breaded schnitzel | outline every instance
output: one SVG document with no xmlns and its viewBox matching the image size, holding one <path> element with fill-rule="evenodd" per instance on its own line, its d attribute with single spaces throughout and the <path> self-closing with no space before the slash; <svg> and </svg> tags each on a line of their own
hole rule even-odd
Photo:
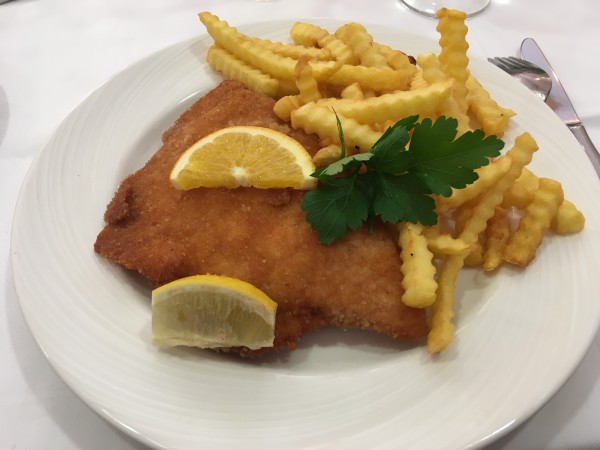
<svg viewBox="0 0 600 450">
<path fill-rule="evenodd" d="M 302 333 L 328 325 L 375 330 L 394 338 L 422 337 L 428 332 L 424 310 L 408 308 L 401 301 L 402 290 L 399 253 L 393 238 L 382 224 L 377 226 L 372 235 L 361 229 L 351 232 L 342 240 L 330 245 L 320 244 L 300 207 L 303 191 L 247 188 L 229 189 L 201 188 L 180 192 L 170 184 L 169 173 L 180 155 L 198 139 L 220 128 L 235 125 L 254 125 L 275 128 L 300 141 L 312 155 L 318 147 L 317 138 L 291 128 L 275 116 L 272 110 L 274 102 L 271 98 L 253 93 L 237 81 L 225 81 L 194 104 L 163 136 L 164 145 L 143 167 L 123 181 L 105 213 L 106 226 L 98 236 L 94 248 L 97 253 L 129 269 L 137 271 L 157 286 L 185 276 L 208 273 L 238 278 L 256 286 L 278 303 L 274 349 L 294 349 Z M 269 349 L 254 351 L 243 348 L 232 349 L 248 357 L 260 354 Z"/>
</svg>

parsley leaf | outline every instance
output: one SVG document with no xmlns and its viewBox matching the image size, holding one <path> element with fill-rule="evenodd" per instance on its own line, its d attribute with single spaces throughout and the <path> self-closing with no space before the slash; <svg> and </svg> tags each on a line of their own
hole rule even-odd
<svg viewBox="0 0 600 450">
<path fill-rule="evenodd" d="M 460 189 L 474 182 L 479 176 L 472 170 L 490 163 L 488 157 L 494 157 L 499 155 L 504 143 L 495 136 L 490 136 L 486 138 L 482 130 L 468 131 L 455 140 L 457 132 L 457 119 L 442 116 L 434 123 L 428 118 L 415 125 L 410 145 L 409 152 L 414 155 L 414 162 L 409 170 L 431 189 L 431 193 L 446 196 L 450 196 L 453 188 Z"/>
<path fill-rule="evenodd" d="M 333 109 L 335 115 L 339 137 L 341 144 L 341 153 L 340 160 L 336 161 L 325 168 L 319 169 L 310 175 L 321 181 L 325 181 L 331 177 L 347 170 L 359 168 L 362 164 L 373 156 L 373 153 L 360 153 L 355 155 L 347 156 L 346 157 L 345 140 L 341 122 L 335 110 Z"/>
<path fill-rule="evenodd" d="M 374 145 L 369 153 L 373 153 L 374 157 L 368 166 L 375 171 L 390 173 L 400 173 L 406 171 L 412 160 L 412 155 L 406 152 L 406 146 L 410 139 L 409 131 L 412 129 L 419 117 L 415 115 L 399 121 L 395 124 L 387 129 L 378 141 Z"/>
<path fill-rule="evenodd" d="M 319 169 L 310 175 L 321 181 L 325 181 L 333 176 L 341 173 L 347 170 L 359 168 L 362 164 L 373 157 L 373 153 L 368 152 L 366 153 L 361 153 L 343 158 L 331 164 L 325 168 Z"/>
<path fill-rule="evenodd" d="M 368 218 L 369 204 L 361 189 L 355 189 L 357 175 L 349 177 L 336 178 L 326 181 L 320 188 L 306 192 L 301 206 L 303 210 L 307 212 L 307 219 L 314 229 L 318 231 L 320 242 L 328 244 L 343 237 L 348 229 L 356 229 Z"/>
<path fill-rule="evenodd" d="M 341 155 L 340 159 L 344 159 L 346 157 L 345 140 L 344 134 L 341 122 L 335 110 L 335 109 L 332 108 L 333 111 L 336 119 L 336 123 L 341 145 Z"/>
<path fill-rule="evenodd" d="M 427 226 L 437 224 L 437 216 L 434 211 L 435 207 L 435 200 L 426 194 L 431 193 L 424 184 L 416 177 L 409 173 L 398 175 L 392 175 L 385 173 L 381 173 L 377 178 L 378 189 L 376 191 L 374 202 L 374 213 L 379 216 L 385 222 L 394 224 L 403 221 L 415 223 L 419 222 Z"/>
<path fill-rule="evenodd" d="M 419 116 L 415 115 L 399 121 L 395 124 L 387 129 L 374 145 L 371 150 L 374 154 L 384 149 L 401 147 L 404 148 L 410 139 L 409 132 L 415 125 Z"/>
<path fill-rule="evenodd" d="M 405 221 L 430 225 L 436 224 L 435 202 L 431 194 L 450 196 L 453 188 L 459 189 L 477 180 L 477 175 L 473 170 L 489 163 L 489 158 L 498 155 L 505 144 L 495 136 L 487 136 L 480 130 L 465 133 L 456 139 L 458 122 L 452 118 L 440 117 L 434 122 L 427 118 L 419 123 L 418 116 L 412 116 L 401 120 L 387 130 L 368 152 L 346 157 L 343 132 L 339 119 L 336 115 L 342 148 L 340 160 L 311 174 L 320 181 L 318 188 L 305 194 L 302 204 L 307 220 L 318 234 L 320 242 L 328 244 L 343 237 L 348 229 L 355 229 L 366 221 L 370 232 L 373 230 L 375 218 L 379 217 L 383 222 L 394 223 Z"/>
</svg>

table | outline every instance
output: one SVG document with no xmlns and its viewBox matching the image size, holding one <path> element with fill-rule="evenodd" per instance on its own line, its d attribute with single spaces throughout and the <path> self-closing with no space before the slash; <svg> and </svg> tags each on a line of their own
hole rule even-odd
<svg viewBox="0 0 600 450">
<path fill-rule="evenodd" d="M 0 270 L 2 283 L 0 308 L 0 449 L 142 449 L 147 448 L 107 423 L 78 398 L 56 374 L 33 339 L 21 313 L 12 278 L 9 255 L 12 217 L 20 186 L 35 154 L 64 117 L 96 87 L 131 63 L 160 49 L 203 32 L 195 14 L 201 10 L 209 10 L 236 25 L 260 20 L 326 17 L 386 25 L 437 38 L 432 20 L 409 11 L 393 0 L 375 2 L 334 0 L 274 1 L 234 0 L 177 1 L 109 0 L 16 0 L 0 5 L 0 228 Z M 560 76 L 593 141 L 600 143 L 600 97 L 596 88 L 600 68 L 596 46 L 600 39 L 600 12 L 593 0 L 582 0 L 567 6 L 550 8 L 545 0 L 492 0 L 491 8 L 468 22 L 471 50 L 483 56 L 516 55 L 522 39 L 527 36 L 536 38 Z M 527 421 L 491 445 L 490 449 L 525 449 L 600 448 L 600 428 L 596 425 L 600 412 L 600 334 L 597 334 L 585 358 L 568 381 L 552 399 Z"/>
</svg>

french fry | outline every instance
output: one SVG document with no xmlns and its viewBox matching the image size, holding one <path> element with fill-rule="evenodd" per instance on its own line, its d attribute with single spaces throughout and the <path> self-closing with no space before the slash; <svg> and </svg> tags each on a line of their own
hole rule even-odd
<svg viewBox="0 0 600 450">
<path fill-rule="evenodd" d="M 469 125 L 470 119 L 457 100 L 457 94 L 456 90 L 461 88 L 454 82 L 451 95 L 446 98 L 439 109 L 439 114 L 456 118 L 458 122 L 458 136 L 471 129 Z M 449 77 L 444 71 L 441 63 L 433 53 L 425 53 L 417 56 L 417 61 L 422 70 L 423 79 L 430 85 L 446 81 Z"/>
<path fill-rule="evenodd" d="M 446 234 L 438 234 L 440 235 L 427 237 L 428 247 L 437 258 L 442 258 L 448 255 L 461 255 L 465 256 L 474 251 L 475 249 L 475 245 L 467 243 L 460 239 L 454 238 Z"/>
<path fill-rule="evenodd" d="M 585 225 L 585 217 L 577 208 L 573 203 L 565 199 L 561 205 L 560 205 L 551 225 L 553 231 L 558 234 L 567 234 L 576 233 L 582 230 Z"/>
<path fill-rule="evenodd" d="M 396 50 L 386 45 L 377 42 L 373 42 L 373 47 L 386 58 L 388 66 L 395 70 L 407 71 L 412 79 L 417 71 L 416 62 L 414 58 L 399 50 Z"/>
<path fill-rule="evenodd" d="M 377 97 L 377 93 L 374 90 L 370 89 L 363 89 L 363 92 L 364 98 L 368 98 Z"/>
<path fill-rule="evenodd" d="M 359 58 L 360 64 L 369 67 L 373 67 L 390 70 L 386 57 L 381 54 L 373 45 L 373 39 L 364 26 L 357 23 L 351 22 L 340 27 L 334 34 L 339 39 L 348 45 L 352 50 L 355 55 Z"/>
<path fill-rule="evenodd" d="M 313 24 L 302 22 L 296 22 L 290 30 L 290 35 L 293 41 L 297 45 L 301 45 L 307 47 L 318 47 L 318 41 L 330 33 L 326 30 Z"/>
<path fill-rule="evenodd" d="M 295 68 L 295 80 L 296 86 L 299 92 L 297 95 L 289 96 L 284 97 L 277 101 L 273 109 L 277 116 L 283 120 L 290 121 L 290 116 L 292 111 L 309 102 L 322 98 L 317 82 L 314 78 L 312 68 L 307 57 L 303 54 L 298 61 Z"/>
<path fill-rule="evenodd" d="M 356 82 L 349 85 L 342 90 L 340 96 L 344 99 L 361 100 L 365 98 L 364 93 L 359 83 Z"/>
<path fill-rule="evenodd" d="M 424 80 L 423 76 L 423 72 L 422 68 L 418 68 L 416 72 L 411 80 L 409 89 L 411 90 L 415 90 L 423 88 L 428 86 L 428 83 Z"/>
<path fill-rule="evenodd" d="M 301 100 L 299 95 L 289 95 L 281 98 L 274 104 L 273 110 L 278 117 L 283 120 L 289 121 L 292 111 L 299 108 L 303 104 Z"/>
<path fill-rule="evenodd" d="M 483 263 L 483 258 L 484 250 L 483 246 L 479 241 L 473 245 L 473 249 L 466 255 L 464 263 L 465 267 L 481 267 Z"/>
<path fill-rule="evenodd" d="M 346 87 L 344 86 L 332 85 L 322 81 L 318 83 L 319 85 L 319 90 L 321 91 L 323 98 L 339 98 L 343 89 Z"/>
<path fill-rule="evenodd" d="M 315 154 L 312 159 L 316 167 L 319 168 L 325 167 L 334 162 L 338 161 L 341 156 L 341 146 L 335 144 L 331 144 L 318 150 Z M 349 157 L 352 153 L 347 151 L 346 153 Z"/>
<path fill-rule="evenodd" d="M 511 165 L 511 159 L 505 155 L 492 161 L 491 163 L 476 170 L 478 178 L 475 182 L 462 189 L 453 189 L 450 197 L 436 197 L 436 209 L 438 213 L 442 214 L 452 209 L 459 207 L 464 204 L 475 199 L 480 195 L 487 190 L 508 171 Z"/>
<path fill-rule="evenodd" d="M 417 56 L 417 62 L 419 66 L 422 70 L 422 74 L 423 78 L 428 84 L 437 83 L 445 81 L 449 78 L 443 69 L 441 63 L 434 53 L 424 53 Z"/>
<path fill-rule="evenodd" d="M 464 264 L 464 255 L 452 255 L 446 257 L 440 270 L 438 281 L 438 288 L 436 292 L 436 298 L 431 309 L 431 324 L 427 339 L 427 348 L 430 353 L 438 353 L 446 349 L 453 339 L 454 327 L 453 321 L 454 313 L 453 307 L 455 302 L 454 295 L 455 287 L 458 275 Z"/>
<path fill-rule="evenodd" d="M 343 42 L 325 29 L 312 24 L 300 22 L 296 22 L 291 28 L 290 33 L 293 41 L 297 44 L 309 47 L 319 47 L 328 51 L 336 61 L 340 61 L 345 64 L 359 64 L 358 57 L 353 52 L 351 48 Z"/>
<path fill-rule="evenodd" d="M 509 109 L 501 107 L 497 102 L 493 100 L 487 91 L 473 76 L 469 76 L 466 81 L 467 95 L 467 101 L 470 109 L 476 117 L 485 133 L 489 135 L 496 135 L 500 138 L 507 129 L 510 117 L 514 116 L 515 112 Z"/>
<path fill-rule="evenodd" d="M 493 217 L 488 222 L 486 233 L 486 246 L 483 255 L 483 261 L 482 266 L 485 272 L 489 272 L 494 270 L 503 262 L 503 252 L 511 232 L 511 227 L 506 209 L 501 207 L 497 207 Z"/>
<path fill-rule="evenodd" d="M 254 41 L 247 36 L 239 32 L 225 21 L 221 21 L 217 16 L 207 12 L 202 12 L 198 16 L 215 42 L 238 58 L 268 74 L 275 78 L 294 81 L 295 77 L 294 70 L 297 60 L 279 55 L 265 48 L 259 43 Z M 340 67 L 342 63 L 317 61 L 313 68 L 316 79 L 327 79 Z M 345 74 L 349 78 L 352 74 Z"/>
<path fill-rule="evenodd" d="M 410 76 L 406 72 L 383 69 L 373 67 L 359 66 L 344 64 L 330 76 L 325 76 L 327 67 L 331 72 L 331 66 L 327 66 L 328 63 L 319 62 L 325 67 L 321 71 L 316 73 L 317 79 L 338 86 L 346 86 L 354 82 L 358 82 L 363 88 L 370 89 L 379 92 L 388 92 L 405 89 L 409 86 Z"/>
<path fill-rule="evenodd" d="M 535 256 L 537 250 L 543 239 L 544 234 L 550 229 L 551 223 L 558 210 L 559 206 L 564 200 L 563 190 L 561 185 L 558 181 L 546 178 L 540 178 L 538 191 L 534 195 L 533 202 L 526 208 L 524 217 L 520 220 L 518 229 L 512 235 L 504 250 L 503 257 L 505 261 L 522 266 L 528 265 Z"/>
<path fill-rule="evenodd" d="M 220 72 L 227 78 L 237 80 L 242 82 L 255 92 L 265 94 L 275 98 L 279 88 L 279 81 L 247 64 L 233 55 L 223 48 L 213 45 L 208 50 L 206 60 L 211 67 Z"/>
<path fill-rule="evenodd" d="M 531 190 L 527 188 L 521 183 L 517 180 L 506 192 L 503 201 L 502 206 L 506 208 L 514 207 L 520 209 L 524 209 L 530 204 L 533 199 L 534 194 L 535 190 Z"/>
<path fill-rule="evenodd" d="M 449 95 L 452 84 L 452 79 L 442 83 L 437 83 L 420 90 L 408 91 L 399 91 L 362 100 L 340 99 L 326 99 L 319 101 L 318 105 L 334 108 L 337 113 L 356 120 L 361 123 L 382 123 L 388 120 L 396 121 L 415 114 L 425 114 L 434 112 Z"/>
<path fill-rule="evenodd" d="M 467 221 L 471 216 L 473 212 L 472 207 L 473 209 L 473 204 L 464 204 L 455 210 L 454 217 L 455 226 L 454 227 L 454 233 L 457 237 L 464 229 L 465 225 Z"/>
<path fill-rule="evenodd" d="M 519 178 L 515 182 L 507 191 L 503 200 L 502 206 L 506 208 L 515 207 L 520 209 L 524 209 L 531 203 L 533 196 L 539 185 L 539 178 L 532 172 L 528 169 L 524 168 Z"/>
<path fill-rule="evenodd" d="M 327 61 L 334 59 L 333 55 L 328 51 L 330 50 L 309 46 L 285 44 L 281 42 L 275 42 L 270 40 L 253 37 L 250 40 L 281 56 L 299 60 L 301 56 L 305 56 L 312 60 Z"/>
<path fill-rule="evenodd" d="M 437 285 L 435 278 L 436 269 L 432 262 L 433 255 L 428 248 L 427 239 L 421 234 L 422 226 L 409 223 L 403 223 L 399 225 L 399 245 L 401 249 L 401 258 L 402 260 L 401 271 L 403 275 L 402 285 L 404 290 L 402 297 L 402 302 L 411 307 L 422 308 L 428 307 L 435 301 Z"/>
<path fill-rule="evenodd" d="M 215 42 L 240 59 L 251 65 L 272 76 L 278 78 L 290 80 L 294 80 L 294 72 L 295 60 L 278 55 L 256 43 L 229 25 L 226 21 L 222 21 L 216 16 L 207 12 L 203 12 L 198 14 L 200 19 Z"/>
<path fill-rule="evenodd" d="M 523 169 L 531 160 L 533 155 L 538 148 L 537 144 L 529 133 L 523 133 L 515 139 L 514 146 L 507 153 L 512 162 L 509 171 L 501 178 L 486 192 L 481 196 L 479 201 L 473 208 L 471 215 L 466 221 L 458 237 L 469 244 L 477 244 L 480 235 L 485 229 L 488 221 L 495 213 L 495 209 L 502 201 L 505 192 L 508 188 L 520 175 Z M 455 284 L 458 273 L 463 266 L 465 257 L 461 256 L 448 256 L 444 261 L 438 280 L 438 290 L 436 294 L 436 300 L 432 307 L 431 328 L 428 337 L 428 349 L 432 354 L 442 351 L 451 343 L 454 326 L 452 322 L 453 314 L 453 307 L 455 300 Z"/>
<path fill-rule="evenodd" d="M 275 99 L 278 99 L 290 95 L 297 95 L 298 91 L 297 87 L 294 81 L 278 79 L 279 86 L 276 94 Z"/>
<path fill-rule="evenodd" d="M 388 128 L 394 124 L 393 122 L 388 122 L 384 123 L 375 123 L 369 124 L 372 130 L 383 133 Z"/>
<path fill-rule="evenodd" d="M 453 90 L 454 97 L 459 106 L 462 113 L 467 114 L 468 104 L 466 98 L 467 91 L 466 82 L 470 74 L 468 67 L 469 60 L 467 55 L 467 51 L 469 47 L 466 37 L 468 29 L 465 24 L 466 15 L 465 12 L 444 8 L 437 11 L 438 21 L 437 30 L 440 34 L 439 42 L 441 51 L 438 57 L 447 76 L 457 81 Z"/>
<path fill-rule="evenodd" d="M 526 167 L 525 167 L 516 182 L 520 183 L 528 189 L 534 191 L 538 190 L 539 184 L 539 177 Z"/>
<path fill-rule="evenodd" d="M 488 220 L 492 217 L 495 212 L 495 208 L 500 205 L 506 191 L 520 175 L 523 169 L 531 160 L 538 147 L 536 142 L 530 134 L 526 132 L 516 138 L 514 145 L 504 156 L 511 159 L 511 165 L 507 173 L 494 184 L 479 199 L 477 205 L 473 207 L 473 211 L 460 234 L 459 237 L 469 243 L 473 243 L 477 242 L 480 233 L 484 231 Z"/>
<path fill-rule="evenodd" d="M 429 240 L 436 238 L 439 236 L 448 234 L 445 230 L 444 223 L 441 218 L 433 225 L 427 226 L 423 226 L 422 230 L 422 234 Z"/>
<path fill-rule="evenodd" d="M 468 267 L 476 267 L 481 265 L 483 249 L 478 237 L 476 241 L 467 243 L 460 236 L 473 213 L 473 209 L 476 204 L 477 198 L 472 201 L 468 202 L 456 209 L 454 216 L 455 226 L 454 234 L 458 236 L 455 239 L 464 243 L 464 244 L 469 246 L 469 251 L 464 253 L 458 253 L 464 256 L 464 265 Z"/>
<path fill-rule="evenodd" d="M 291 123 L 293 128 L 301 128 L 307 133 L 316 133 L 321 139 L 329 138 L 331 142 L 339 145 L 340 143 L 336 119 L 333 111 L 330 107 L 324 106 L 311 102 L 295 110 L 291 114 Z M 337 112 L 344 131 L 346 147 L 353 147 L 360 152 L 365 152 L 369 150 L 381 136 L 383 133 L 374 131 L 367 125 L 361 124 L 354 119 L 345 116 Z"/>
<path fill-rule="evenodd" d="M 308 57 L 304 56 L 301 56 L 296 65 L 295 70 L 295 79 L 296 85 L 299 91 L 299 95 L 300 99 L 303 104 L 320 99 L 322 96 L 319 90 L 317 81 L 314 77 L 313 71 L 310 63 Z"/>
</svg>

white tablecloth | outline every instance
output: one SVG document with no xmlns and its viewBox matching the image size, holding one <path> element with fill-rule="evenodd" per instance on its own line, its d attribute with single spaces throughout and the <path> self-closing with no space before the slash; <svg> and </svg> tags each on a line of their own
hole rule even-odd
<svg viewBox="0 0 600 450">
<path fill-rule="evenodd" d="M 195 15 L 201 10 L 210 10 L 235 25 L 263 20 L 326 17 L 386 25 L 437 38 L 434 22 L 409 11 L 393 0 L 284 0 L 265 2 L 246 0 L 193 1 L 189 0 L 17 0 L 0 5 L 0 256 L 1 289 L 0 310 L 0 449 L 128 449 L 145 447 L 107 423 L 75 396 L 53 370 L 36 344 L 22 316 L 15 291 L 9 262 L 11 222 L 20 186 L 35 154 L 64 117 L 95 88 L 131 63 L 164 47 L 204 32 Z M 582 0 L 550 5 L 546 0 L 492 0 L 492 6 L 482 14 L 468 21 L 471 49 L 482 56 L 516 55 L 522 39 L 527 36 L 536 38 L 560 76 L 593 141 L 600 144 L 600 95 L 597 87 L 600 68 L 597 46 L 600 41 L 600 11 L 594 0 Z M 491 449 L 563 449 L 600 448 L 600 335 L 597 335 L 585 358 L 562 389 L 531 418 L 492 445 Z"/>
</svg>

